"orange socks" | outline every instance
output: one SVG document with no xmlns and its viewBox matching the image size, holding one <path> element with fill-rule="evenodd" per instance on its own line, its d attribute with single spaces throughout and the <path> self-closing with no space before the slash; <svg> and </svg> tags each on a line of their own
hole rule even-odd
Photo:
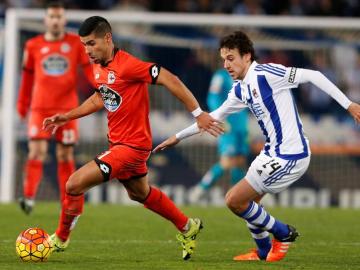
<svg viewBox="0 0 360 270">
<path fill-rule="evenodd" d="M 185 226 L 187 223 L 188 219 L 177 207 L 163 192 L 156 188 L 152 186 L 150 187 L 150 191 L 148 196 L 144 203 L 144 206 L 149 209 L 165 218 L 169 220 L 176 226 L 179 231 L 183 231 Z"/>
<path fill-rule="evenodd" d="M 43 165 L 42 161 L 38 160 L 27 160 L 26 164 L 25 165 L 25 177 L 23 185 L 23 191 L 24 197 L 29 199 L 33 199 L 36 195 L 40 181 L 42 177 L 43 169 Z"/>
<path fill-rule="evenodd" d="M 59 222 L 58 227 L 56 231 L 56 235 L 63 241 L 66 241 L 69 237 L 71 230 L 74 228 L 77 221 L 80 215 L 83 211 L 84 199 L 84 194 L 76 195 L 72 195 L 65 193 L 65 198 L 63 203 Z"/>
<path fill-rule="evenodd" d="M 61 203 L 63 204 L 65 197 L 65 189 L 66 183 L 71 175 L 75 170 L 75 164 L 74 160 L 70 160 L 72 161 L 59 161 L 57 165 L 58 181 L 60 196 Z"/>
</svg>

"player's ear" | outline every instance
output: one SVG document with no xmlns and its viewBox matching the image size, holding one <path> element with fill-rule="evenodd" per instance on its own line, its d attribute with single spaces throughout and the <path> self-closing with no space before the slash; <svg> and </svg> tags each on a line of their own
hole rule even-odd
<svg viewBox="0 0 360 270">
<path fill-rule="evenodd" d="M 105 38 L 106 42 L 110 43 L 112 40 L 112 34 L 113 33 L 109 32 L 105 34 Z"/>
</svg>

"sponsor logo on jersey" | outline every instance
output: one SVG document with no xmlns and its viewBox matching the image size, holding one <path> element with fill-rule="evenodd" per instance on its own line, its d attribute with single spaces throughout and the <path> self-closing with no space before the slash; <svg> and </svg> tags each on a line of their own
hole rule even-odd
<svg viewBox="0 0 360 270">
<path fill-rule="evenodd" d="M 66 73 L 69 67 L 69 64 L 68 59 L 63 56 L 59 54 L 52 54 L 45 57 L 42 62 L 42 66 L 45 74 L 53 76 L 58 76 L 62 75 Z"/>
<path fill-rule="evenodd" d="M 65 42 L 61 44 L 60 50 L 62 53 L 66 53 L 70 52 L 71 48 L 71 46 L 67 43 Z"/>
<path fill-rule="evenodd" d="M 117 110 L 120 106 L 122 102 L 122 98 L 117 92 L 105 85 L 102 85 L 99 87 L 99 91 L 102 96 L 103 102 L 105 107 L 108 111 L 113 112 Z"/>
<path fill-rule="evenodd" d="M 296 74 L 297 68 L 292 67 L 290 71 L 288 82 L 290 83 L 294 83 Z"/>
<path fill-rule="evenodd" d="M 253 97 L 254 96 L 256 98 L 258 98 L 258 94 L 255 88 L 252 90 Z"/>
<path fill-rule="evenodd" d="M 45 54 L 49 52 L 50 48 L 49 50 L 49 47 L 45 46 L 47 47 L 43 47 L 40 49 L 40 53 L 42 54 Z"/>
<path fill-rule="evenodd" d="M 114 72 L 113 71 L 109 71 L 108 76 L 108 84 L 113 84 L 114 83 L 116 78 Z"/>
<path fill-rule="evenodd" d="M 97 74 L 96 72 L 95 77 L 96 80 L 100 78 L 100 74 L 98 72 Z"/>
<path fill-rule="evenodd" d="M 260 103 L 254 103 L 250 104 L 249 102 L 249 108 L 257 119 L 258 120 L 260 120 L 264 118 L 265 116 L 265 114 Z"/>
</svg>

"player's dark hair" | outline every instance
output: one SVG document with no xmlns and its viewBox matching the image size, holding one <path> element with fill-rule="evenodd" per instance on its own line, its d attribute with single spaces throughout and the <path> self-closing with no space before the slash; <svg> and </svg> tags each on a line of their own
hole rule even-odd
<svg viewBox="0 0 360 270">
<path fill-rule="evenodd" d="M 251 61 L 254 61 L 256 57 L 253 45 L 253 43 L 250 39 L 244 32 L 240 31 L 235 31 L 235 32 L 229 35 L 223 37 L 220 41 L 220 48 L 218 49 L 224 48 L 233 49 L 237 48 L 239 52 L 239 53 L 242 57 L 245 54 L 250 53 L 251 55 Z"/>
<path fill-rule="evenodd" d="M 81 24 L 81 25 L 78 31 L 79 36 L 83 37 L 89 35 L 93 33 L 97 36 L 103 36 L 107 33 L 111 33 L 112 31 L 111 26 L 108 21 L 104 18 L 99 16 L 93 16 L 88 18 Z"/>
<path fill-rule="evenodd" d="M 65 6 L 63 2 L 59 1 L 51 1 L 47 3 L 45 7 L 46 9 L 53 8 L 65 8 Z"/>
</svg>

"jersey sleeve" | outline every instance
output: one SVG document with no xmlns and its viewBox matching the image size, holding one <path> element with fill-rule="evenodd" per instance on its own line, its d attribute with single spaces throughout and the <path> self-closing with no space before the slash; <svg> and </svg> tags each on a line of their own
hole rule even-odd
<svg viewBox="0 0 360 270">
<path fill-rule="evenodd" d="M 34 67 L 35 63 L 34 58 L 32 47 L 32 43 L 28 41 L 25 45 L 23 56 L 22 68 L 25 70 L 32 72 L 34 71 Z"/>
<path fill-rule="evenodd" d="M 300 82 L 301 74 L 301 69 L 294 67 L 286 67 L 282 65 L 278 64 L 274 64 L 270 63 L 271 64 L 267 64 L 261 65 L 262 70 L 263 70 L 267 80 L 274 92 L 274 93 L 293 88 L 297 88 Z"/>
<path fill-rule="evenodd" d="M 247 107 L 246 102 L 246 98 L 243 94 L 243 91 L 241 91 L 241 87 L 240 83 L 234 83 L 232 89 L 230 90 L 227 98 L 222 104 L 219 108 L 209 114 L 212 116 L 216 119 L 221 121 L 223 120 L 231 114 L 236 113 Z"/>
<path fill-rule="evenodd" d="M 125 73 L 125 77 L 129 80 L 146 82 L 148 83 L 155 84 L 159 75 L 160 71 L 160 66 L 154 63 L 141 61 L 141 60 L 129 54 L 127 54 L 127 60 L 125 64 L 126 66 Z"/>
<path fill-rule="evenodd" d="M 18 98 L 17 103 L 17 110 L 20 117 L 25 118 L 30 106 L 31 100 L 32 91 L 34 79 L 34 58 L 30 42 L 27 42 L 24 51 L 22 69 L 23 69 L 21 79 Z"/>
</svg>

